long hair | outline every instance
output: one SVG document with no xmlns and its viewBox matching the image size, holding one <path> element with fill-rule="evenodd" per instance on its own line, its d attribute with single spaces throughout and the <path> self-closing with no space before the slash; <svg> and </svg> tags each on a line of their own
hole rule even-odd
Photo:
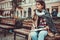
<svg viewBox="0 0 60 40">
<path fill-rule="evenodd" d="M 36 0 L 36 2 L 39 2 L 43 7 L 44 10 L 45 8 L 45 2 L 42 0 Z"/>
</svg>

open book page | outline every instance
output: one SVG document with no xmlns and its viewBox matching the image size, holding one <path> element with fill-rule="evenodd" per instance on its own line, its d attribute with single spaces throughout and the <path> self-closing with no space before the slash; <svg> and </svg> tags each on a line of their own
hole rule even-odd
<svg viewBox="0 0 60 40">
<path fill-rule="evenodd" d="M 45 30 L 43 28 L 31 30 L 32 32 L 35 31 Z"/>
</svg>

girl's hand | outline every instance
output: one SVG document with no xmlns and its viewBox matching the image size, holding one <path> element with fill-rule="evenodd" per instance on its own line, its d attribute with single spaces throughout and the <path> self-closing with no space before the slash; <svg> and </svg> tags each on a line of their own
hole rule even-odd
<svg viewBox="0 0 60 40">
<path fill-rule="evenodd" d="M 43 29 L 45 30 L 49 30 L 49 27 L 47 26 Z"/>
</svg>

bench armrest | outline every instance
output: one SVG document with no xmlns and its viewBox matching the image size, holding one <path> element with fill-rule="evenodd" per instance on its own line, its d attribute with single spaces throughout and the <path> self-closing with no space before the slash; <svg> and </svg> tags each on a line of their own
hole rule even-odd
<svg viewBox="0 0 60 40">
<path fill-rule="evenodd" d="M 31 30 L 34 29 L 35 29 L 35 25 L 33 23 L 32 26 Z"/>
</svg>

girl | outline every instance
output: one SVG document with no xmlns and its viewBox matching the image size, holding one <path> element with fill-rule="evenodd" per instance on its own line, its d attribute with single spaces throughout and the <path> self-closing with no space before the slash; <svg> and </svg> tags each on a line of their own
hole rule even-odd
<svg viewBox="0 0 60 40">
<path fill-rule="evenodd" d="M 57 31 L 55 27 L 54 28 L 54 23 L 53 23 L 50 15 L 45 9 L 45 2 L 41 0 L 37 0 L 36 3 L 36 8 L 35 13 L 33 18 L 34 24 L 34 26 L 32 32 L 30 33 L 32 40 L 45 40 L 43 39 L 47 36 L 48 32 L 48 28 L 49 29 L 54 33 L 57 33 Z"/>
</svg>

